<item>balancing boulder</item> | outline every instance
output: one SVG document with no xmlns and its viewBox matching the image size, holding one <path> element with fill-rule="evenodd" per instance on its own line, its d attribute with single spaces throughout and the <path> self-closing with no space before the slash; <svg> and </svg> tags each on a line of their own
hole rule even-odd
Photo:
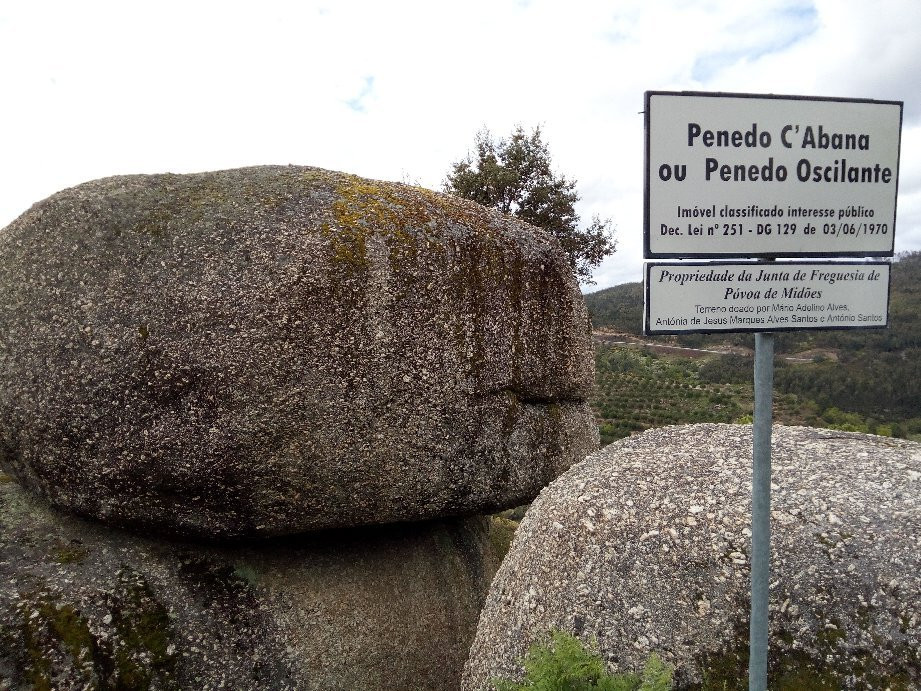
<svg viewBox="0 0 921 691">
<path fill-rule="evenodd" d="M 200 174 L 112 177 L 66 189 L 33 207 L 0 233 L 0 467 L 60 507 L 122 526 L 206 538 L 267 535 L 487 512 L 527 502 L 552 479 L 595 447 L 596 433 L 587 400 L 593 381 L 591 338 L 582 297 L 558 242 L 533 227 L 465 201 L 416 188 L 304 167 L 261 167 Z"/>
</svg>

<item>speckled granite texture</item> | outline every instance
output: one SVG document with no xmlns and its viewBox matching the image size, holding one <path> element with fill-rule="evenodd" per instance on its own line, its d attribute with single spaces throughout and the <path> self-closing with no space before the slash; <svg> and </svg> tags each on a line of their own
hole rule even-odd
<svg viewBox="0 0 921 691">
<path fill-rule="evenodd" d="M 203 538 L 257 536 L 487 512 L 522 504 L 565 469 L 597 447 L 597 431 L 586 399 L 594 383 L 591 338 L 582 297 L 558 243 L 538 230 L 470 203 L 417 188 L 291 165 L 196 174 L 113 177 L 66 189 L 33 207 L 0 233 L 0 467 L 56 505 L 119 526 Z"/>
<path fill-rule="evenodd" d="M 0 473 L 0 689 L 52 689 L 59 691 L 94 689 L 307 690 L 456 691 L 485 592 L 499 562 L 483 519 L 460 519 L 363 528 L 221 546 L 142 537 L 55 511 Z"/>
<path fill-rule="evenodd" d="M 579 463 L 545 489 L 528 511 L 490 590 L 465 672 L 464 689 L 488 689 L 491 677 L 516 677 L 523 672 L 517 664 L 531 643 L 556 628 L 597 642 L 610 666 L 621 671 L 639 669 L 653 650 L 675 666 L 678 688 L 744 688 L 747 680 L 749 591 L 751 426 L 695 425 L 656 429 L 612 444 Z M 779 689 L 916 689 L 921 687 L 921 445 L 913 442 L 828 430 L 775 426 L 773 433 L 772 542 L 769 687 Z"/>
</svg>

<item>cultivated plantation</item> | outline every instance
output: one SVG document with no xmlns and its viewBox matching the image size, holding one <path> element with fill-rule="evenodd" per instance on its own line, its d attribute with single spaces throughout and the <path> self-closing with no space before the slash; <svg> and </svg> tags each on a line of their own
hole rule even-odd
<svg viewBox="0 0 921 691">
<path fill-rule="evenodd" d="M 699 422 L 750 422 L 752 411 L 753 336 L 749 334 L 686 335 L 659 337 L 641 337 L 642 292 L 640 284 L 626 284 L 586 295 L 596 334 L 596 387 L 594 406 L 603 444 L 652 427 Z M 881 330 L 782 332 L 776 334 L 774 422 L 863 432 L 917 440 L 921 439 L 921 306 L 918 299 L 921 282 L 921 253 L 901 255 L 892 267 L 890 328 Z"/>
<path fill-rule="evenodd" d="M 753 389 L 751 380 L 752 358 L 747 356 L 670 348 L 638 342 L 610 345 L 601 341 L 596 348 L 596 392 L 593 400 L 602 446 L 633 433 L 661 426 L 705 422 L 750 423 L 753 409 Z M 916 418 L 892 420 L 840 409 L 800 394 L 774 392 L 774 420 L 781 424 L 811 426 L 917 439 L 921 430 L 921 420 Z M 792 380 L 800 373 L 807 374 L 825 371 L 836 364 L 817 355 L 815 361 L 802 359 L 778 362 L 784 380 Z"/>
<path fill-rule="evenodd" d="M 751 409 L 751 387 L 740 384 L 716 384 L 703 381 L 699 374 L 700 365 L 690 357 L 659 357 L 651 349 L 626 345 L 605 345 L 599 342 L 596 352 L 596 377 L 597 387 L 594 401 L 602 444 L 606 444 L 635 432 L 666 425 L 693 422 L 736 422 Z"/>
</svg>

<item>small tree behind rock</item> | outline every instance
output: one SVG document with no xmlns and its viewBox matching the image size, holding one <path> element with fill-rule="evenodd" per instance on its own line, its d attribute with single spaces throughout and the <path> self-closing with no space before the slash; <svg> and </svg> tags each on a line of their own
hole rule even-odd
<svg viewBox="0 0 921 691">
<path fill-rule="evenodd" d="M 580 218 L 574 208 L 580 197 L 576 190 L 576 181 L 553 173 L 548 145 L 542 140 L 540 127 L 536 127 L 529 136 L 519 124 L 508 139 L 495 140 L 486 128 L 476 134 L 475 149 L 464 159 L 454 163 L 444 183 L 444 191 L 515 216 L 554 235 L 560 242 L 566 253 L 575 275 L 581 282 L 590 283 L 592 271 L 606 257 L 616 250 L 612 221 L 595 216 L 587 227 L 580 227 Z"/>
</svg>

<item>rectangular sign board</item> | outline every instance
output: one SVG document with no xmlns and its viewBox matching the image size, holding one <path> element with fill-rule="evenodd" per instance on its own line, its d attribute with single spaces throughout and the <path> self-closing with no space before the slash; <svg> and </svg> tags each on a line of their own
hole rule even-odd
<svg viewBox="0 0 921 691">
<path fill-rule="evenodd" d="M 650 258 L 893 256 L 903 102 L 689 92 L 650 92 L 646 92 L 645 222 L 644 257 Z"/>
<path fill-rule="evenodd" d="M 740 263 L 716 262 L 646 263 L 644 280 L 645 294 L 644 332 L 648 334 L 731 332 L 764 332 L 815 329 L 851 329 L 884 327 L 888 325 L 888 305 L 890 282 L 890 266 L 888 262 L 746 262 Z"/>
</svg>

